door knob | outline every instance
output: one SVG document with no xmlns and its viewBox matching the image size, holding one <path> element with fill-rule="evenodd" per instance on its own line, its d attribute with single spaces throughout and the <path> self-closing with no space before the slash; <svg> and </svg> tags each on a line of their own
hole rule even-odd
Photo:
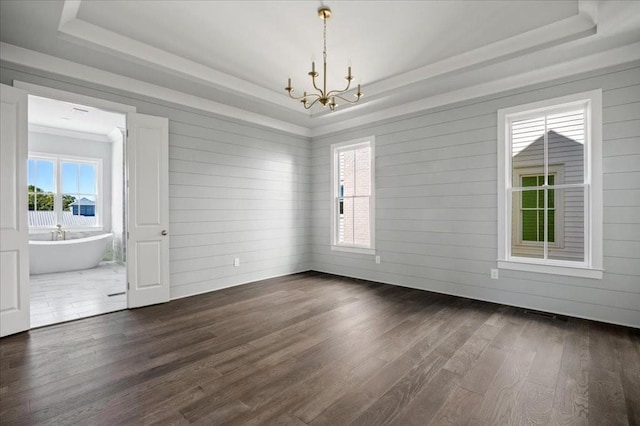
<svg viewBox="0 0 640 426">
<path fill-rule="evenodd" d="M 168 235 L 168 234 L 167 230 L 162 230 L 161 235 L 164 236 Z"/>
</svg>

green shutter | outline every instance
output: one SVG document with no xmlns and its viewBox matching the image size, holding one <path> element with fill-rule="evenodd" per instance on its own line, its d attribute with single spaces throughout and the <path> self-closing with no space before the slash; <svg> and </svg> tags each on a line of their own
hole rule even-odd
<svg viewBox="0 0 640 426">
<path fill-rule="evenodd" d="M 537 215 L 537 210 L 523 210 L 522 213 L 522 241 L 538 241 Z"/>
</svg>

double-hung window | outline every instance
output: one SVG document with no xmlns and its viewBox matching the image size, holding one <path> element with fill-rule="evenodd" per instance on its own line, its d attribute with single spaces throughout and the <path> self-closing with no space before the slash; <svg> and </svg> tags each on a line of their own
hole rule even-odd
<svg viewBox="0 0 640 426">
<path fill-rule="evenodd" d="M 498 266 L 502 268 L 594 278 L 602 278 L 602 181 L 601 90 L 553 99 L 498 111 L 498 202 Z"/>
<path fill-rule="evenodd" d="M 332 249 L 339 250 L 373 254 L 375 246 L 374 223 L 375 202 L 374 197 L 374 137 L 332 145 L 331 150 L 332 177 L 331 181 L 332 191 Z"/>
<path fill-rule="evenodd" d="M 100 194 L 101 160 L 86 158 L 72 158 L 47 154 L 30 154 L 28 161 L 28 209 L 29 227 L 33 230 L 54 228 L 59 224 L 66 228 L 95 228 L 101 226 L 101 201 Z"/>
</svg>

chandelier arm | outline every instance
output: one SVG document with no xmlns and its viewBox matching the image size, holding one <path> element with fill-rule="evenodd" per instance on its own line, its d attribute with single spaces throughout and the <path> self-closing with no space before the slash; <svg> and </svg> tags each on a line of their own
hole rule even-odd
<svg viewBox="0 0 640 426">
<path fill-rule="evenodd" d="M 317 87 L 315 78 L 317 77 L 313 76 L 312 77 L 312 82 L 313 86 L 316 90 L 320 92 L 320 95 L 316 95 L 321 97 L 324 96 L 324 91 Z"/>
<path fill-rule="evenodd" d="M 340 100 L 350 104 L 354 104 L 358 103 L 359 98 L 358 98 L 354 101 L 349 100 L 339 95 L 334 95 L 331 97 L 340 99 Z"/>
<path fill-rule="evenodd" d="M 318 15 L 323 21 L 323 35 L 322 66 L 322 76 L 315 70 L 315 62 L 312 57 L 311 70 L 308 74 L 312 79 L 312 83 L 315 93 L 310 93 L 304 92 L 304 96 L 294 96 L 290 76 L 287 87 L 284 88 L 288 93 L 290 98 L 300 101 L 305 109 L 309 110 L 319 102 L 325 107 L 329 107 L 333 111 L 337 107 L 336 98 L 345 103 L 350 104 L 354 104 L 358 102 L 362 95 L 359 83 L 355 96 L 355 100 L 348 100 L 343 96 L 349 91 L 354 78 L 351 73 L 351 64 L 349 63 L 347 76 L 345 78 L 347 81 L 346 87 L 341 90 L 328 90 L 327 85 L 327 56 L 327 21 L 331 16 L 331 11 L 329 7 L 322 6 L 318 8 Z M 315 79 L 321 77 L 321 82 Z M 317 86 L 322 83 L 322 88 Z"/>
<path fill-rule="evenodd" d="M 294 96 L 290 93 L 294 91 L 292 90 L 289 94 L 290 98 L 294 99 L 295 100 L 300 100 L 304 98 L 315 97 L 321 97 L 317 94 L 313 93 L 297 97 Z"/>
<path fill-rule="evenodd" d="M 299 100 L 303 98 L 305 97 L 303 96 L 297 97 L 292 95 L 290 91 L 289 93 L 289 97 L 295 100 Z"/>
<path fill-rule="evenodd" d="M 307 108 L 307 110 L 313 107 L 320 99 L 319 95 L 315 94 L 315 96 L 319 96 L 316 99 L 307 106 L 307 104 L 305 104 L 303 105 L 306 110 Z"/>
<path fill-rule="evenodd" d="M 351 84 L 351 80 L 348 80 L 347 86 L 342 90 L 333 90 L 328 93 L 327 96 L 328 97 L 336 96 L 337 94 L 341 94 L 349 90 Z"/>
</svg>

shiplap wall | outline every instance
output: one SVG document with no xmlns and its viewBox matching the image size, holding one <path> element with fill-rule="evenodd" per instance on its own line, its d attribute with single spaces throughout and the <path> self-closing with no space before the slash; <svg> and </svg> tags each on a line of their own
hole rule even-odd
<svg viewBox="0 0 640 426">
<path fill-rule="evenodd" d="M 171 297 L 175 298 L 209 291 L 229 286 L 310 269 L 309 222 L 310 196 L 310 140 L 267 129 L 222 118 L 200 111 L 172 105 L 111 89 L 74 81 L 70 78 L 61 77 L 4 63 L 0 67 L 1 83 L 11 85 L 13 79 L 136 106 L 139 113 L 169 117 L 170 251 L 170 275 Z M 240 258 L 240 267 L 233 267 L 234 258 Z"/>
<path fill-rule="evenodd" d="M 141 113 L 164 116 L 170 119 L 171 295 L 176 298 L 273 276 L 311 269 L 361 278 L 640 327 L 640 64 L 623 66 L 401 117 L 309 141 L 277 132 L 220 118 L 213 115 L 75 81 L 7 64 L 1 64 L 1 82 L 8 85 L 15 79 L 136 106 Z M 604 238 L 605 272 L 603 281 L 501 270 L 500 280 L 490 280 L 489 271 L 496 263 L 496 143 L 496 109 L 598 88 L 604 89 Z M 383 263 L 376 265 L 372 256 L 330 251 L 329 144 L 376 135 L 376 193 L 377 197 L 376 246 Z M 239 269 L 232 266 L 234 256 L 242 259 Z"/>
<path fill-rule="evenodd" d="M 426 111 L 314 139 L 312 155 L 313 181 L 312 259 L 315 270 L 531 308 L 640 327 L 640 64 L 634 63 Z M 490 269 L 496 267 L 497 247 L 497 110 L 509 107 L 599 88 L 603 89 L 604 189 L 604 279 L 599 280 L 502 270 L 498 280 L 490 280 Z M 376 136 L 376 249 L 382 264 L 375 264 L 374 256 L 330 251 L 330 190 L 329 186 L 330 144 L 370 136 Z"/>
</svg>

